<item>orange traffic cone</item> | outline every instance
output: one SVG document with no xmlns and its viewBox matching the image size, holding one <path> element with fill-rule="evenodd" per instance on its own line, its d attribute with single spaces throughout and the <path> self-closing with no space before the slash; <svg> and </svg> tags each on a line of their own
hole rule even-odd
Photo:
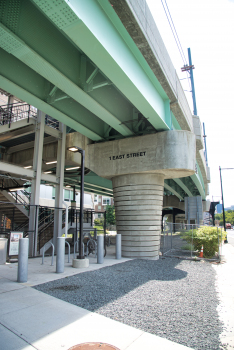
<svg viewBox="0 0 234 350">
<path fill-rule="evenodd" d="M 203 246 L 202 244 L 201 250 L 199 256 L 199 257 L 203 258 Z"/>
</svg>

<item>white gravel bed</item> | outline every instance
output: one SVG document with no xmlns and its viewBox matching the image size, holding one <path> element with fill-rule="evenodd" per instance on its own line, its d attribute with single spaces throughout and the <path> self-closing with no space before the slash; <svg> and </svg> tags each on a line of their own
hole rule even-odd
<svg viewBox="0 0 234 350">
<path fill-rule="evenodd" d="M 195 349 L 211 349 L 215 350 L 223 349 L 219 340 L 219 336 L 222 332 L 222 326 L 217 313 L 218 300 L 215 288 L 215 272 L 210 262 L 182 260 L 173 258 L 161 259 L 155 261 L 137 259 L 92 271 L 78 274 L 36 286 L 36 289 L 73 304 L 142 330 Z"/>
</svg>

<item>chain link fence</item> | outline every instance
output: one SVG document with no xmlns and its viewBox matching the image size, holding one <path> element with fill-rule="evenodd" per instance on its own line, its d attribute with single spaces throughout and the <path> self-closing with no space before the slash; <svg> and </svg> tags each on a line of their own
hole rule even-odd
<svg viewBox="0 0 234 350">
<path fill-rule="evenodd" d="M 199 258 L 206 257 L 211 259 L 215 259 L 219 260 L 222 253 L 222 245 L 226 235 L 222 228 L 206 226 L 202 226 L 193 224 L 186 224 L 180 223 L 176 224 L 170 223 L 166 223 L 163 228 L 161 235 L 160 249 L 162 256 L 172 257 L 195 258 Z"/>
</svg>

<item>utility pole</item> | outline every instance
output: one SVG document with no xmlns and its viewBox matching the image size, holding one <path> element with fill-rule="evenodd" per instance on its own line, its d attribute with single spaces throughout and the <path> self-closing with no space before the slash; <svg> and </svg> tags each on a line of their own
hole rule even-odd
<svg viewBox="0 0 234 350">
<path fill-rule="evenodd" d="M 191 55 L 191 51 L 189 47 L 188 50 L 189 65 L 185 65 L 181 68 L 182 72 L 187 71 L 189 72 L 190 76 L 192 97 L 193 101 L 193 114 L 196 115 L 197 115 L 196 99 L 195 92 L 194 82 L 193 73 L 193 69 L 195 69 L 194 65 L 192 63 Z"/>
<path fill-rule="evenodd" d="M 190 48 L 188 48 L 188 54 L 190 70 L 190 76 L 192 92 L 193 106 L 194 111 L 193 111 L 195 116 L 196 115 L 197 115 L 196 98 L 195 94 L 195 90 L 193 74 L 193 69 L 196 68 L 192 65 L 191 52 Z"/>
</svg>

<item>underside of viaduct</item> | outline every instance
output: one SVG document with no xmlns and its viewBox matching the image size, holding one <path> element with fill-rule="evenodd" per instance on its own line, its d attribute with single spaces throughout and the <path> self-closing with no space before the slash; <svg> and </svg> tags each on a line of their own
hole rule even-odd
<svg viewBox="0 0 234 350">
<path fill-rule="evenodd" d="M 71 184 L 78 189 L 77 172 L 70 173 L 65 170 L 68 166 L 80 167 L 80 155 L 68 151 L 68 147 L 77 146 L 85 150 L 85 191 L 113 196 L 116 210 L 117 232 L 122 234 L 122 254 L 126 257 L 158 258 L 159 253 L 162 207 L 183 209 L 184 198 L 198 196 L 205 202 L 208 192 L 209 172 L 203 151 L 203 137 L 199 117 L 192 115 L 181 85 L 145 0 L 140 2 L 128 0 L 73 0 L 69 1 L 31 0 L 8 1 L 3 0 L 0 5 L 0 89 L 9 96 L 9 103 L 1 109 L 0 141 L 2 178 L 8 174 L 14 177 L 25 176 L 32 184 L 31 204 L 39 204 L 39 188 L 41 183 L 50 183 L 56 187 L 56 206 L 61 208 L 63 187 Z M 16 117 L 17 104 L 11 104 L 13 99 L 35 107 L 26 115 Z M 55 219 L 54 240 L 61 235 L 62 219 L 59 213 Z M 30 250 L 38 253 L 35 244 Z M 36 222 L 31 220 L 32 231 Z M 31 165 L 31 169 L 24 168 Z"/>
</svg>

